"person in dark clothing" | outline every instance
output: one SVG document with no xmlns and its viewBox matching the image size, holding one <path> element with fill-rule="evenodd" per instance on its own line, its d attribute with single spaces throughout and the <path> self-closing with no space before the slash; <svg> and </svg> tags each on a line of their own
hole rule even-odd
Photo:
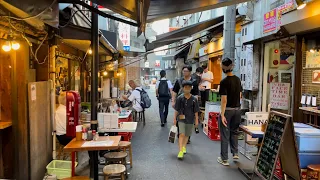
<svg viewBox="0 0 320 180">
<path fill-rule="evenodd" d="M 196 79 L 192 78 L 191 74 L 192 70 L 192 67 L 188 65 L 186 65 L 182 68 L 182 72 L 183 76 L 182 78 L 178 78 L 175 83 L 173 88 L 172 97 L 172 107 L 174 108 L 175 106 L 176 98 L 182 94 L 183 92 L 182 82 L 185 80 L 186 81 L 191 81 L 192 85 L 192 87 L 191 94 L 197 98 L 198 100 L 199 90 L 198 85 Z M 188 145 L 190 142 L 190 136 L 189 138 Z M 179 133 L 179 128 L 177 125 L 178 129 L 178 135 Z"/>
<path fill-rule="evenodd" d="M 198 85 L 198 89 L 200 90 L 201 77 L 203 73 L 203 69 L 202 67 L 198 67 L 196 70 L 196 71 L 193 75 L 192 73 L 192 78 L 195 79 Z M 198 102 L 201 107 L 201 99 L 198 95 Z M 199 90 L 199 94 L 198 92 L 199 96 L 201 94 Z"/>
<path fill-rule="evenodd" d="M 167 123 L 168 109 L 169 104 L 171 97 L 173 86 L 171 82 L 171 81 L 166 79 L 166 73 L 163 69 L 160 73 L 161 79 L 156 84 L 156 95 L 159 102 L 159 111 L 161 122 L 161 126 L 164 127 L 164 124 Z"/>
<path fill-rule="evenodd" d="M 219 120 L 219 126 L 221 141 L 221 156 L 216 160 L 221 164 L 225 166 L 229 166 L 228 159 L 228 142 L 230 142 L 231 152 L 233 155 L 233 159 L 239 159 L 238 152 L 238 131 L 241 120 L 241 111 L 240 107 L 241 105 L 240 101 L 242 97 L 242 88 L 240 79 L 232 73 L 234 65 L 233 61 L 228 58 L 222 59 L 222 68 L 223 72 L 228 76 L 220 82 L 220 88 L 219 93 L 221 96 L 221 116 Z"/>
</svg>

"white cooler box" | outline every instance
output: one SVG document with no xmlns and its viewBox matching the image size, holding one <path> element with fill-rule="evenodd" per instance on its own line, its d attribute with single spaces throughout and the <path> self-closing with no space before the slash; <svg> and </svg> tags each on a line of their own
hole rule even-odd
<svg viewBox="0 0 320 180">
<path fill-rule="evenodd" d="M 206 102 L 205 109 L 205 113 L 204 120 L 207 120 L 208 121 L 210 111 L 211 112 L 213 112 L 220 113 L 221 109 L 220 109 L 221 107 L 220 102 Z"/>
<path fill-rule="evenodd" d="M 318 129 L 311 127 L 313 128 L 295 128 L 295 132 L 298 150 L 299 152 L 308 153 L 320 153 L 320 129 Z"/>
<path fill-rule="evenodd" d="M 245 115 L 245 120 L 246 118 L 245 125 L 248 126 L 260 126 L 265 123 L 268 119 L 269 113 L 265 112 L 246 112 Z M 258 142 L 258 138 L 253 138 L 249 135 L 247 135 L 246 141 L 249 142 Z"/>
</svg>

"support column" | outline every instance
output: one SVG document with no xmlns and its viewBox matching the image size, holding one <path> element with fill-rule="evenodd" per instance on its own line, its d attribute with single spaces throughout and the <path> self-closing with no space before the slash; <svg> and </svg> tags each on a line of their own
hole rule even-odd
<svg viewBox="0 0 320 180">
<path fill-rule="evenodd" d="M 223 58 L 225 58 L 227 57 L 234 61 L 235 59 L 235 36 L 236 18 L 236 5 L 232 5 L 227 7 L 225 12 L 224 19 L 224 30 L 223 34 L 224 40 L 224 53 Z"/>
</svg>

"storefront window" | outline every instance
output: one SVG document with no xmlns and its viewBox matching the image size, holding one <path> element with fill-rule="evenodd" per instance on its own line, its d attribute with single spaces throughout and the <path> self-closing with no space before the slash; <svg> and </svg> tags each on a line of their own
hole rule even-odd
<svg viewBox="0 0 320 180">
<path fill-rule="evenodd" d="M 280 111 L 287 114 L 291 114 L 291 106 L 293 90 L 292 91 L 295 56 L 295 38 L 287 38 L 281 40 L 270 42 L 265 44 L 264 55 L 264 70 L 263 93 L 263 110 L 266 111 L 269 104 L 270 104 L 272 110 Z"/>
</svg>

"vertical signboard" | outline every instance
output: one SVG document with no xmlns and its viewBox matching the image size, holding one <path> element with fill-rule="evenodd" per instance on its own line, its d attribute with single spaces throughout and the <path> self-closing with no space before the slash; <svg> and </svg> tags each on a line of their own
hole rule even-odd
<svg viewBox="0 0 320 180">
<path fill-rule="evenodd" d="M 156 60 L 155 63 L 155 67 L 160 67 L 160 60 Z"/>
<path fill-rule="evenodd" d="M 271 108 L 275 109 L 288 110 L 289 108 L 290 87 L 290 83 L 271 83 L 270 90 L 270 100 Z"/>
<path fill-rule="evenodd" d="M 119 36 L 119 38 L 123 44 L 123 49 L 126 51 L 130 51 L 130 25 L 123 23 L 119 22 L 118 30 Z"/>
<path fill-rule="evenodd" d="M 277 19 L 276 17 L 277 13 L 277 9 L 275 9 L 271 10 L 272 11 L 266 13 L 265 15 L 264 13 L 264 20 L 263 29 L 263 33 L 267 33 L 273 31 L 277 28 Z"/>
</svg>

